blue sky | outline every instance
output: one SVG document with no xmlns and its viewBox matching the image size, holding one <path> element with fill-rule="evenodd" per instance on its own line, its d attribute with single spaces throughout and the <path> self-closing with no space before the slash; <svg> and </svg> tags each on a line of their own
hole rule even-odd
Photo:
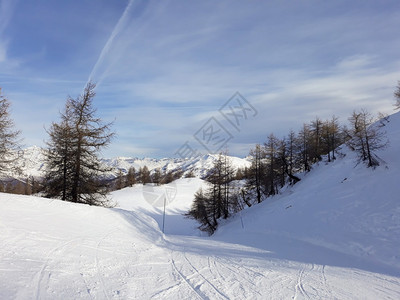
<svg viewBox="0 0 400 300">
<path fill-rule="evenodd" d="M 0 0 L 0 87 L 12 103 L 12 115 L 18 128 L 22 130 L 25 146 L 36 145 L 43 146 L 47 136 L 44 128 L 48 128 L 52 121 L 56 121 L 68 95 L 75 96 L 79 95 L 89 78 L 98 84 L 94 103 L 103 121 L 115 121 L 114 128 L 118 135 L 102 156 L 171 157 L 185 141 L 200 151 L 205 151 L 193 136 L 212 116 L 234 137 L 227 143 L 230 154 L 244 157 L 255 143 L 263 143 L 271 131 L 281 138 L 291 129 L 298 130 L 302 124 L 318 116 L 324 119 L 336 114 L 343 124 L 353 109 L 366 108 L 374 113 L 393 111 L 393 91 L 400 77 L 400 1 L 392 1 L 141 1 L 81 0 L 77 1 L 23 0 Z M 218 111 L 237 91 L 256 109 L 257 114 L 243 121 L 238 131 Z"/>
</svg>

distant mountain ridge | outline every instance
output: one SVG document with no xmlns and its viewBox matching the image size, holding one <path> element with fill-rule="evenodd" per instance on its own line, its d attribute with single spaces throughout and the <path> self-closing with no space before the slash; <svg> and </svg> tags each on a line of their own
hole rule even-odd
<svg viewBox="0 0 400 300">
<path fill-rule="evenodd" d="M 160 159 L 150 158 L 124 157 L 106 158 L 102 159 L 104 165 L 113 169 L 105 174 L 108 179 L 114 179 L 122 172 L 123 175 L 127 174 L 129 169 L 133 166 L 137 171 L 142 167 L 146 166 L 151 172 L 158 168 L 164 172 L 175 171 L 179 170 L 183 172 L 183 176 L 191 172 L 195 177 L 202 178 L 207 175 L 208 171 L 212 168 L 214 162 L 217 158 L 219 154 L 207 154 L 207 155 L 196 157 L 183 159 L 181 158 L 164 158 Z M 18 159 L 16 160 L 15 165 L 19 168 L 20 173 L 7 174 L 11 177 L 22 178 L 26 178 L 31 176 L 37 178 L 41 178 L 44 176 L 45 168 L 45 158 L 44 149 L 36 146 L 32 146 L 21 151 Z M 240 158 L 232 156 L 227 156 L 231 159 L 232 164 L 235 169 L 242 168 L 250 166 L 250 160 L 247 158 Z"/>
</svg>

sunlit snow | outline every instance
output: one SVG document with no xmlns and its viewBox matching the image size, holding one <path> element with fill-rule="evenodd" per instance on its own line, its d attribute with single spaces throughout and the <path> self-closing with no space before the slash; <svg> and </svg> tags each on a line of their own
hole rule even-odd
<svg viewBox="0 0 400 300">
<path fill-rule="evenodd" d="M 374 170 L 357 163 L 355 154 L 343 147 L 342 156 L 332 163 L 322 162 L 293 187 L 288 187 L 280 194 L 248 209 L 222 224 L 214 236 L 209 237 L 197 230 L 195 222 L 182 216 L 190 207 L 195 191 L 206 183 L 199 178 L 181 179 L 171 184 L 177 189 L 174 200 L 166 209 L 165 234 L 161 233 L 163 208 L 151 207 L 141 184 L 115 192 L 110 195 L 116 208 L 100 208 L 35 197 L 0 194 L 0 299 L 258 299 L 400 299 L 400 157 L 400 114 L 395 114 L 385 127 L 390 141 L 390 147 L 378 154 L 385 163 Z M 154 193 L 160 192 L 161 187 L 154 187 Z"/>
</svg>

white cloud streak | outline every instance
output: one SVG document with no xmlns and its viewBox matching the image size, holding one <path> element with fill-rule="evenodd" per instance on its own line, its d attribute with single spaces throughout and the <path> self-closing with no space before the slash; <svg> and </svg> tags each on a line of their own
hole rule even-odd
<svg viewBox="0 0 400 300">
<path fill-rule="evenodd" d="M 89 76 L 88 81 L 88 82 L 94 80 L 95 77 L 99 77 L 103 74 L 98 74 L 98 71 L 104 60 L 107 55 L 108 55 L 114 41 L 114 40 L 118 34 L 122 31 L 129 19 L 130 10 L 131 10 L 135 1 L 136 0 L 130 0 L 128 4 L 123 13 L 119 19 L 112 32 L 106 43 L 103 48 Z"/>
<path fill-rule="evenodd" d="M 7 51 L 8 43 L 7 39 L 4 34 L 5 31 L 12 17 L 14 9 L 15 6 L 17 1 L 7 0 L 2 0 L 0 3 L 0 63 L 3 63 L 7 61 Z"/>
<path fill-rule="evenodd" d="M 2 0 L 0 3 L 0 35 L 2 34 L 10 21 L 12 17 L 14 8 L 17 1 L 7 0 Z"/>
</svg>

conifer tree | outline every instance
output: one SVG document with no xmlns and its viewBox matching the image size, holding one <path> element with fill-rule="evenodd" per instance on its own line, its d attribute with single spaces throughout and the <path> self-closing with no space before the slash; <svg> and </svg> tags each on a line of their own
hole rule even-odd
<svg viewBox="0 0 400 300">
<path fill-rule="evenodd" d="M 350 134 L 352 138 L 347 142 L 348 146 L 354 151 L 358 152 L 360 160 L 367 162 L 367 167 L 374 167 L 379 165 L 379 161 L 375 153 L 377 150 L 382 149 L 386 147 L 388 143 L 385 133 L 381 129 L 380 127 L 373 125 L 374 120 L 372 116 L 369 112 L 364 109 L 358 112 L 354 111 L 349 119 L 351 126 Z"/>
<path fill-rule="evenodd" d="M 335 152 L 336 148 L 341 144 L 341 136 L 340 129 L 337 117 L 333 116 L 331 120 L 327 120 L 323 122 L 322 127 L 321 137 L 322 149 L 322 154 L 327 154 L 328 156 L 328 162 L 329 162 L 336 159 Z"/>
<path fill-rule="evenodd" d="M 211 201 L 209 196 L 205 194 L 201 188 L 194 194 L 194 200 L 190 209 L 186 216 L 193 219 L 197 220 L 200 224 L 198 228 L 202 231 L 204 231 L 211 235 L 217 230 L 218 223 L 213 213 L 211 213 L 215 211 L 215 203 Z"/>
<path fill-rule="evenodd" d="M 298 134 L 297 139 L 297 147 L 296 145 L 297 151 L 297 163 L 302 170 L 308 172 L 311 170 L 310 149 L 311 148 L 310 141 L 310 136 L 311 136 L 309 127 L 307 124 L 303 124 L 303 127 Z"/>
<path fill-rule="evenodd" d="M 394 105 L 396 110 L 399 110 L 400 108 L 400 81 L 398 81 L 398 84 L 394 93 L 395 99 L 396 101 Z"/>
<path fill-rule="evenodd" d="M 126 179 L 126 186 L 133 186 L 136 182 L 136 171 L 134 167 L 130 167 L 128 171 L 128 173 Z"/>
<path fill-rule="evenodd" d="M 154 184 L 159 185 L 160 185 L 160 184 L 162 180 L 162 174 L 160 168 L 156 168 L 153 172 L 152 176 L 151 174 L 151 179 Z"/>
<path fill-rule="evenodd" d="M 116 190 L 120 190 L 120 189 L 124 188 L 124 180 L 125 182 L 124 177 L 125 177 L 121 169 L 119 169 L 118 174 L 116 179 L 115 188 Z"/>
<path fill-rule="evenodd" d="M 265 152 L 261 145 L 257 144 L 254 149 L 251 150 L 249 154 L 251 158 L 251 164 L 246 173 L 246 182 L 245 187 L 248 193 L 255 193 L 257 203 L 261 203 L 262 199 L 262 195 L 264 194 L 264 186 L 266 169 L 265 160 Z M 247 203 L 248 207 L 252 204 Z"/>
<path fill-rule="evenodd" d="M 312 163 L 320 161 L 322 158 L 321 156 L 323 152 L 323 149 L 321 143 L 321 138 L 323 126 L 323 122 L 318 116 L 310 123 L 309 128 L 310 138 L 311 138 L 309 143 L 311 147 L 309 149 L 310 158 Z"/>
<path fill-rule="evenodd" d="M 31 186 L 29 177 L 27 178 L 26 178 L 24 187 L 25 189 L 24 194 L 27 195 L 32 195 L 32 186 Z"/>
<path fill-rule="evenodd" d="M 175 180 L 173 171 L 165 171 L 161 179 L 161 184 L 166 184 L 170 183 Z"/>
<path fill-rule="evenodd" d="M 236 199 L 230 191 L 234 173 L 231 163 L 226 155 L 227 154 L 219 154 L 218 158 L 214 162 L 214 163 L 207 180 L 209 184 L 209 188 L 204 191 L 200 190 L 196 193 L 194 202 L 193 202 L 192 206 L 187 215 L 189 217 L 195 219 L 200 222 L 199 230 L 200 229 L 211 234 L 217 229 L 218 223 L 218 219 L 222 218 L 226 219 L 230 216 L 232 212 L 236 211 Z"/>
<path fill-rule="evenodd" d="M 150 172 L 147 166 L 142 166 L 144 167 L 140 167 L 139 172 L 139 179 L 142 184 L 146 184 L 151 182 L 151 179 Z"/>
<path fill-rule="evenodd" d="M 19 141 L 20 131 L 14 129 L 15 126 L 13 121 L 10 116 L 10 103 L 8 99 L 1 95 L 1 87 L 0 90 L 0 173 L 6 172 L 12 169 L 12 162 L 16 160 L 18 157 L 16 153 L 18 146 Z"/>
<path fill-rule="evenodd" d="M 278 140 L 277 146 L 278 146 L 277 150 L 276 165 L 276 170 L 278 185 L 277 191 L 279 190 L 278 189 L 283 187 L 286 183 L 287 175 L 288 174 L 287 169 L 287 164 L 286 160 L 288 155 L 288 150 L 287 143 L 285 139 L 281 139 L 283 140 Z"/>
<path fill-rule="evenodd" d="M 61 121 L 58 123 L 53 123 L 48 131 L 49 139 L 47 142 L 47 149 L 45 158 L 46 162 L 45 184 L 44 191 L 46 197 L 53 198 L 57 198 L 64 200 L 73 201 L 71 192 L 72 186 L 72 179 L 74 167 L 74 153 L 72 119 L 72 112 L 71 107 L 67 101 L 67 103 L 64 112 L 60 113 L 61 117 Z"/>
<path fill-rule="evenodd" d="M 289 182 L 290 184 L 294 184 L 299 181 L 301 179 L 294 175 L 297 169 L 296 166 L 296 136 L 295 131 L 291 130 L 288 135 L 286 139 L 282 141 L 284 144 L 285 150 L 285 154 L 281 149 L 280 154 L 280 158 L 282 166 L 283 164 L 284 171 L 289 178 Z"/>
<path fill-rule="evenodd" d="M 60 123 L 53 123 L 49 131 L 49 138 L 47 156 L 46 188 L 45 195 L 49 197 L 54 197 L 73 202 L 84 203 L 92 205 L 107 205 L 106 195 L 107 191 L 106 187 L 101 181 L 101 177 L 107 169 L 103 167 L 98 156 L 99 151 L 103 148 L 109 145 L 114 135 L 110 130 L 112 123 L 107 124 L 103 124 L 100 118 L 96 117 L 96 110 L 93 106 L 93 100 L 95 96 L 95 84 L 89 82 L 84 90 L 83 94 L 75 99 L 68 97 L 65 109 L 61 115 L 61 119 Z"/>
<path fill-rule="evenodd" d="M 41 190 L 40 183 L 34 178 L 36 177 L 30 176 L 29 181 L 31 186 L 31 190 L 32 194 L 36 194 L 37 193 Z"/>
<path fill-rule="evenodd" d="M 278 192 L 277 183 L 279 179 L 279 175 L 278 154 L 279 141 L 274 134 L 269 134 L 267 141 L 264 145 L 267 163 L 266 168 L 265 193 L 266 191 L 267 196 L 275 195 Z"/>
</svg>

